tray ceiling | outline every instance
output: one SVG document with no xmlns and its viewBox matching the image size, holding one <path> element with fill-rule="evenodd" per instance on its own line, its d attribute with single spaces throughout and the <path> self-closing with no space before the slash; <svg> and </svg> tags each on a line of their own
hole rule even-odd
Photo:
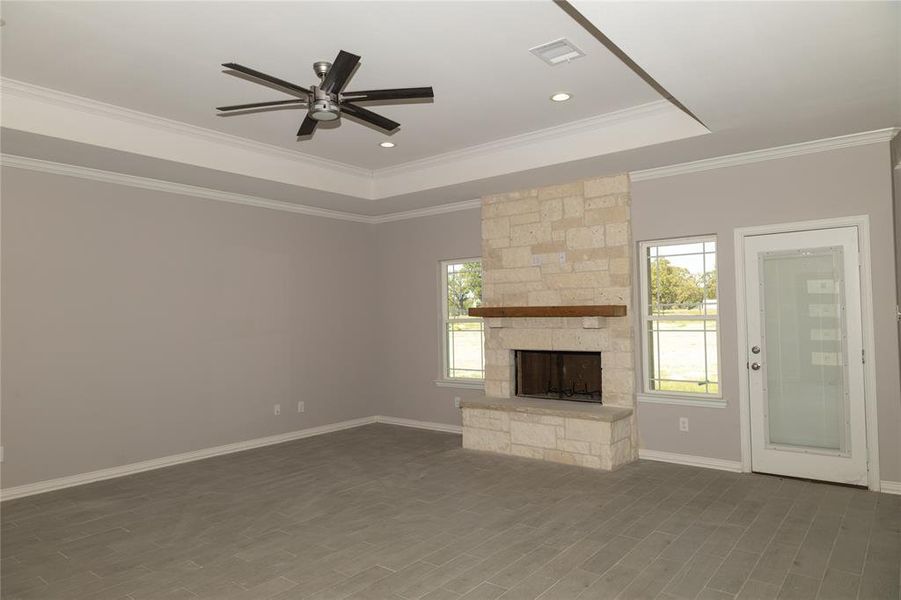
<svg viewBox="0 0 901 600">
<path fill-rule="evenodd" d="M 901 124 L 901 2 L 705 2 L 680 3 L 568 1 L 584 17 L 581 23 L 549 0 L 525 2 L 2 2 L 3 152 L 377 218 L 475 198 L 480 195 L 626 171 L 642 170 L 743 153 L 779 156 L 767 149 L 826 139 L 871 139 L 856 133 L 880 130 L 880 141 Z M 298 144 L 293 136 L 303 113 L 295 109 L 230 118 L 216 117 L 214 105 L 280 98 L 278 93 L 222 73 L 219 63 L 233 59 L 302 84 L 313 83 L 312 61 L 331 58 L 341 48 L 363 55 L 353 88 L 434 85 L 436 102 L 378 107 L 379 111 L 403 124 L 390 151 L 377 148 L 387 136 L 350 120 Z M 706 128 L 671 105 L 592 36 L 596 27 L 702 121 Z M 552 68 L 528 52 L 530 47 L 561 37 L 571 39 L 587 56 Z M 554 105 L 547 98 L 560 89 L 574 94 L 571 101 Z"/>
<path fill-rule="evenodd" d="M 3 2 L 2 72 L 4 77 L 367 169 L 378 169 L 498 140 L 656 101 L 660 96 L 551 2 Z M 345 118 L 335 128 L 326 125 L 309 140 L 297 141 L 295 134 L 304 109 L 288 108 L 245 115 L 217 116 L 216 105 L 283 99 L 291 97 L 224 73 L 219 63 L 235 61 L 303 85 L 314 84 L 313 61 L 332 60 L 340 48 L 362 55 L 362 62 L 347 89 L 363 89 L 433 85 L 436 100 L 372 107 L 403 126 L 390 138 L 397 146 L 389 151 L 377 146 L 390 136 Z M 586 52 L 586 57 L 551 68 L 529 52 L 530 47 L 564 36 Z M 563 89 L 573 95 L 568 103 L 551 103 L 548 96 Z"/>
</svg>

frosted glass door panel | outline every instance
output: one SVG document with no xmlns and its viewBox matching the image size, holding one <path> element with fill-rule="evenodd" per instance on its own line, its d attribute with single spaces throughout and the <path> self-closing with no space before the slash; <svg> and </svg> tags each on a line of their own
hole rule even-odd
<svg viewBox="0 0 901 600">
<path fill-rule="evenodd" d="M 743 278 L 747 328 L 746 350 L 751 466 L 755 472 L 785 475 L 856 485 L 871 484 L 868 468 L 866 410 L 860 280 L 860 252 L 857 226 L 849 226 L 746 236 L 744 240 Z"/>
<path fill-rule="evenodd" d="M 761 343 L 763 354 L 767 445 L 796 447 L 830 453 L 847 453 L 849 396 L 846 367 L 847 360 L 843 273 L 844 256 L 842 246 L 759 253 L 759 262 L 763 329 Z"/>
</svg>

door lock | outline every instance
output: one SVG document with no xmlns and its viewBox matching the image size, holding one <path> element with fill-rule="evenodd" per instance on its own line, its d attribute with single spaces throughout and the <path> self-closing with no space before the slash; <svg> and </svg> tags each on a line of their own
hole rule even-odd
<svg viewBox="0 0 901 600">
<path fill-rule="evenodd" d="M 761 365 L 757 362 L 753 362 L 755 363 L 751 363 L 750 368 L 755 371 L 757 371 L 761 369 Z"/>
<path fill-rule="evenodd" d="M 761 348 L 760 347 L 755 345 L 751 348 L 751 352 L 754 354 L 759 354 L 761 350 Z"/>
</svg>

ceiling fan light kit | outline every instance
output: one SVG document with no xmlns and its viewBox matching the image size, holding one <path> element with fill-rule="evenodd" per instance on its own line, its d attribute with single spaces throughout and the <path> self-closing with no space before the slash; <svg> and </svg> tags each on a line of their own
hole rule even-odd
<svg viewBox="0 0 901 600">
<path fill-rule="evenodd" d="M 308 114 L 310 118 L 319 121 L 328 121 L 337 120 L 340 116 L 340 111 L 339 104 L 333 101 L 328 93 L 316 86 L 311 86 L 311 95 L 312 101 L 309 106 Z"/>
<path fill-rule="evenodd" d="M 309 136 L 313 134 L 319 122 L 339 120 L 344 114 L 375 126 L 390 133 L 400 127 L 399 123 L 371 111 L 356 103 L 370 101 L 385 101 L 434 98 L 432 87 L 404 88 L 343 92 L 344 88 L 360 61 L 359 56 L 341 50 L 333 63 L 318 61 L 313 64 L 313 69 L 320 80 L 320 85 L 306 88 L 236 63 L 223 63 L 223 67 L 242 73 L 268 86 L 277 88 L 296 97 L 295 99 L 216 107 L 221 113 L 295 105 L 306 105 L 307 113 L 297 133 L 298 137 Z"/>
</svg>

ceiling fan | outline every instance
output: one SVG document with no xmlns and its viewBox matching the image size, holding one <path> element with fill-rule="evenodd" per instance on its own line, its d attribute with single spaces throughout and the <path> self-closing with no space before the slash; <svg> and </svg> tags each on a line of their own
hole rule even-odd
<svg viewBox="0 0 901 600">
<path fill-rule="evenodd" d="M 358 105 L 357 102 L 402 100 L 434 97 L 432 87 L 404 88 L 347 92 L 342 91 L 360 60 L 360 56 L 341 50 L 333 63 L 322 61 L 313 63 L 313 70 L 320 79 L 320 85 L 306 88 L 235 63 L 223 63 L 223 67 L 242 73 L 264 84 L 268 84 L 296 97 L 295 99 L 216 107 L 223 113 L 237 111 L 294 105 L 306 105 L 308 111 L 297 133 L 298 137 L 312 135 L 320 121 L 333 121 L 345 114 L 390 132 L 396 130 L 401 124 Z"/>
</svg>

